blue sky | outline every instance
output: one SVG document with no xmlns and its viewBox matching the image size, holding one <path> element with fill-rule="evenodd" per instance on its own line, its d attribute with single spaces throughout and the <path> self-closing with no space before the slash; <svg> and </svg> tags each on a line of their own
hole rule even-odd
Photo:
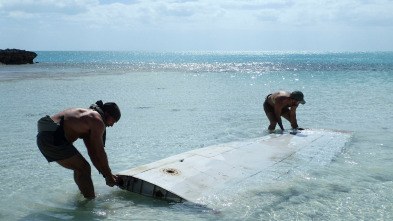
<svg viewBox="0 0 393 221">
<path fill-rule="evenodd" d="M 136 50 L 163 51 L 217 51 L 369 51 L 393 51 L 393 0 L 165 0 L 7 0 L 0 0 L 0 49 L 13 48 L 32 50 Z"/>
</svg>

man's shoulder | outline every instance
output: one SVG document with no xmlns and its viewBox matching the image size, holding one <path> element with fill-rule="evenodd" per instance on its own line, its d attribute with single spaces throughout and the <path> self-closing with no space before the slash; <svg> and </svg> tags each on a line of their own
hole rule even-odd
<svg viewBox="0 0 393 221">
<path fill-rule="evenodd" d="M 83 121 L 90 124 L 103 124 L 103 120 L 101 116 L 98 112 L 91 109 L 85 108 L 75 108 L 75 112 L 77 112 L 79 116 L 78 118 Z"/>
<path fill-rule="evenodd" d="M 87 115 L 89 117 L 93 120 L 98 120 L 103 122 L 103 120 L 99 112 L 96 111 L 92 109 L 86 109 L 85 111 L 85 115 Z"/>
<path fill-rule="evenodd" d="M 91 110 L 86 111 L 85 115 L 82 117 L 83 121 L 87 124 L 91 131 L 99 131 L 101 132 L 105 130 L 105 125 L 103 120 L 100 114 L 97 112 L 90 109 Z"/>
</svg>

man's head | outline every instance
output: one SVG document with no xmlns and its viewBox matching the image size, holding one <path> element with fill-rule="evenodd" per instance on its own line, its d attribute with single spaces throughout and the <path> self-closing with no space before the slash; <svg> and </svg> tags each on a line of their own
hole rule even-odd
<svg viewBox="0 0 393 221">
<path fill-rule="evenodd" d="M 120 117 L 121 117 L 121 113 L 119 108 L 116 103 L 112 102 L 108 102 L 104 104 L 102 108 L 104 112 L 106 112 L 112 117 L 113 117 L 116 122 L 119 121 Z"/>
<path fill-rule="evenodd" d="M 291 93 L 290 97 L 293 98 L 298 101 L 302 104 L 303 104 L 307 103 L 305 102 L 303 93 L 300 91 L 295 91 Z"/>
</svg>

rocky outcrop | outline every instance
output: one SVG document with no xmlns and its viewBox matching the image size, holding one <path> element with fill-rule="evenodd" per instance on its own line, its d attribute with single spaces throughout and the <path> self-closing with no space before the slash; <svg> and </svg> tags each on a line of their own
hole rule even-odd
<svg viewBox="0 0 393 221">
<path fill-rule="evenodd" d="M 25 50 L 13 49 L 0 50 L 0 63 L 5 64 L 34 64 L 34 58 L 38 55 L 34 52 L 26 51 Z"/>
</svg>

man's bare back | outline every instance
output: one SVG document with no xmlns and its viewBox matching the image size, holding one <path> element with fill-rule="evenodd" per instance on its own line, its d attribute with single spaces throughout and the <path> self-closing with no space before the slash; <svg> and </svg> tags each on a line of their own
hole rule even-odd
<svg viewBox="0 0 393 221">
<path fill-rule="evenodd" d="M 64 130 L 67 138 L 70 142 L 74 142 L 79 138 L 83 139 L 88 137 L 91 131 L 93 125 L 97 128 L 98 132 L 102 131 L 102 134 L 105 129 L 105 125 L 102 118 L 98 112 L 91 109 L 81 108 L 71 108 L 58 113 L 51 117 L 55 123 L 60 123 L 62 117 L 64 117 Z"/>
</svg>

